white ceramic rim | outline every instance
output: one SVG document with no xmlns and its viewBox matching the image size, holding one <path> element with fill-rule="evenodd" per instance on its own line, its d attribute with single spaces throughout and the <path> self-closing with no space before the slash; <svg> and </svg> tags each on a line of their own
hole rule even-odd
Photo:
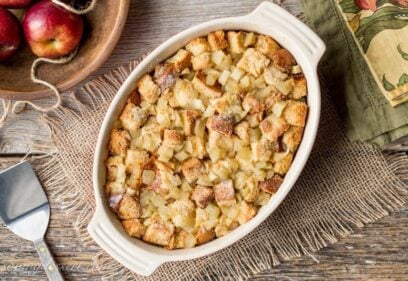
<svg viewBox="0 0 408 281">
<path fill-rule="evenodd" d="M 93 239 L 108 253 L 119 262 L 131 270 L 141 275 L 147 276 L 153 273 L 163 262 L 186 260 L 205 256 L 220 250 L 234 243 L 252 231 L 274 211 L 286 196 L 298 178 L 310 154 L 317 133 L 320 115 L 320 87 L 317 72 L 317 65 L 325 50 L 325 46 L 321 39 L 303 23 L 284 9 L 270 2 L 262 2 L 253 12 L 246 16 L 217 19 L 194 26 L 172 37 L 162 44 L 146 57 L 132 72 L 123 84 L 108 109 L 99 134 L 95 153 L 93 171 L 93 180 L 96 203 L 96 211 L 88 227 L 88 231 Z M 119 221 L 109 208 L 104 197 L 103 188 L 105 181 L 105 172 L 104 162 L 107 156 L 107 148 L 108 136 L 113 124 L 123 107 L 130 91 L 134 89 L 135 82 L 145 73 L 150 72 L 157 64 L 170 56 L 192 39 L 220 29 L 227 30 L 243 30 L 250 31 L 271 36 L 292 53 L 304 71 L 308 84 L 308 98 L 309 112 L 302 141 L 292 164 L 279 190 L 271 199 L 269 203 L 261 208 L 256 216 L 251 220 L 225 236 L 191 249 L 167 250 L 130 237 L 125 233 Z"/>
</svg>

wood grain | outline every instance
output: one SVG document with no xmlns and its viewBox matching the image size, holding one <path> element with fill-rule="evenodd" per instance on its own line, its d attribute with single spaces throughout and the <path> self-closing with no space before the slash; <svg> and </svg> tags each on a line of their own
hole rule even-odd
<svg viewBox="0 0 408 281">
<path fill-rule="evenodd" d="M 374 280 L 408 280 L 408 206 L 406 208 L 359 230 L 335 244 L 313 254 L 320 262 L 316 263 L 311 257 L 303 257 L 287 262 L 256 275 L 252 280 Z M 130 8 L 129 17 L 122 37 L 116 49 L 106 63 L 94 74 L 87 81 L 107 72 L 112 68 L 138 58 L 158 45 L 172 35 L 194 24 L 214 18 L 247 14 L 262 1 L 244 0 L 226 0 L 190 1 L 186 0 L 172 1 L 155 0 L 141 1 L 132 0 Z M 62 265 L 61 270 L 67 280 L 100 280 L 100 276 L 92 269 L 92 258 L 96 255 L 98 248 L 88 248 L 84 251 L 71 225 L 71 221 L 65 216 L 64 212 L 51 202 L 51 219 L 47 240 L 55 256 L 57 263 Z M 46 280 L 46 276 L 40 265 L 36 252 L 31 243 L 15 237 L 9 230 L 0 224 L 0 280 Z M 0 154 L 4 154 L 0 161 L 0 169 L 11 165 L 17 161 L 11 154 L 25 153 L 31 141 L 47 139 L 48 133 L 38 120 L 39 114 L 28 110 L 21 115 L 14 117 L 11 123 L 0 131 Z M 300 11 L 298 0 L 283 1 L 285 7 L 295 14 Z M 52 100 L 42 100 L 40 104 L 51 104 Z M 402 150 L 407 147 L 406 143 L 394 149 Z"/>
</svg>

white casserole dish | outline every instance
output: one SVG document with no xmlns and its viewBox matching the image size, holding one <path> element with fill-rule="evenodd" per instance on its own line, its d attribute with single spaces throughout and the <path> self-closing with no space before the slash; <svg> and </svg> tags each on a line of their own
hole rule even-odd
<svg viewBox="0 0 408 281">
<path fill-rule="evenodd" d="M 325 45 L 318 36 L 300 21 L 285 10 L 278 6 L 269 2 L 263 2 L 253 12 L 246 16 L 217 19 L 192 27 L 174 36 L 159 46 L 135 68 L 119 90 L 108 110 L 99 133 L 95 154 L 93 170 L 93 179 L 96 202 L 96 212 L 88 227 L 91 237 L 108 253 L 119 262 L 131 270 L 141 275 L 147 276 L 153 273 L 157 267 L 166 262 L 192 259 L 201 257 L 218 251 L 232 244 L 253 230 L 273 212 L 286 196 L 297 179 L 303 168 L 308 158 L 314 142 L 318 127 L 320 114 L 320 88 L 317 73 L 317 65 L 325 50 Z M 191 249 L 169 250 L 148 244 L 140 240 L 129 237 L 125 232 L 115 214 L 110 210 L 103 192 L 103 186 L 105 182 L 105 161 L 107 157 L 107 145 L 112 127 L 126 102 L 128 95 L 134 88 L 135 83 L 142 75 L 151 71 L 155 65 L 167 58 L 183 47 L 192 39 L 220 29 L 227 30 L 241 30 L 250 31 L 271 36 L 292 53 L 302 68 L 308 83 L 308 93 L 307 102 L 309 106 L 309 112 L 303 138 L 292 165 L 278 191 L 271 199 L 269 203 L 261 208 L 256 216 L 248 222 L 225 236 Z"/>
</svg>

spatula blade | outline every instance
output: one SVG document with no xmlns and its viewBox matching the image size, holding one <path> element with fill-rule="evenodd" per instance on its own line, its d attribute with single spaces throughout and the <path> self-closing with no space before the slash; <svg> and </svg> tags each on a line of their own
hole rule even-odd
<svg viewBox="0 0 408 281">
<path fill-rule="evenodd" d="M 6 226 L 17 235 L 25 239 L 32 241 L 38 241 L 42 239 L 48 226 L 50 213 L 48 200 L 42 187 L 30 164 L 26 160 L 1 172 L 0 173 L 0 216 Z"/>
</svg>

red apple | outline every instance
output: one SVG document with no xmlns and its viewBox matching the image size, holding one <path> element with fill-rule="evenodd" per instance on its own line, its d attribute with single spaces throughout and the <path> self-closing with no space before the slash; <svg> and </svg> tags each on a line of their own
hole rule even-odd
<svg viewBox="0 0 408 281">
<path fill-rule="evenodd" d="M 21 42 L 21 35 L 20 24 L 18 20 L 11 12 L 4 8 L 0 6 L 0 61 L 6 60 L 14 54 L 17 50 Z"/>
<path fill-rule="evenodd" d="M 81 39 L 83 33 L 84 25 L 82 17 L 66 10 L 65 9 L 54 4 L 49 0 L 43 0 L 36 3 L 28 9 L 23 19 L 23 28 L 26 39 L 33 53 L 40 57 L 53 58 L 64 56 L 72 52 L 78 45 Z"/>
<path fill-rule="evenodd" d="M 6 8 L 15 9 L 19 9 L 27 7 L 31 4 L 32 0 L 0 0 L 0 6 L 2 6 Z"/>
</svg>

